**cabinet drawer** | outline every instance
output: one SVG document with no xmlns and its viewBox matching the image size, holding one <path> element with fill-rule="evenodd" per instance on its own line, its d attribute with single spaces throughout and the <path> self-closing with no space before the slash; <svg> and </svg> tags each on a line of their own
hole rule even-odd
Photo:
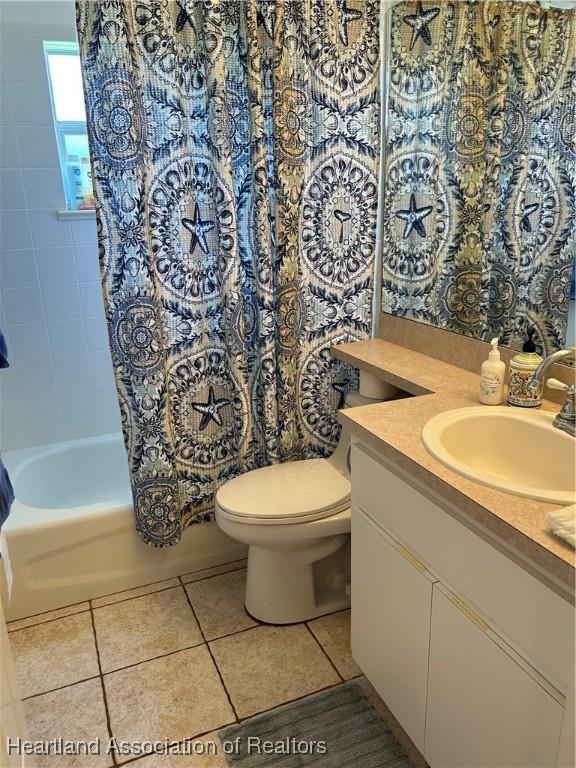
<svg viewBox="0 0 576 768">
<path fill-rule="evenodd" d="M 361 513 L 352 519 L 352 652 L 355 659 L 373 685 L 421 752 L 424 747 L 424 735 L 432 582 L 429 576 L 409 554 L 401 551 Z"/>
<path fill-rule="evenodd" d="M 472 620 L 450 600 L 441 585 L 435 584 L 433 592 L 428 697 L 424 756 L 433 768 L 552 768 L 556 761 L 556 752 L 564 708 L 524 669 L 514 653 L 483 627 Z"/>
<path fill-rule="evenodd" d="M 365 452 L 358 444 L 352 447 L 352 494 L 353 516 L 361 509 L 415 555 L 441 581 L 463 597 L 502 636 L 565 694 L 572 683 L 568 672 L 574 645 L 574 616 L 572 606 L 553 591 Z"/>
</svg>

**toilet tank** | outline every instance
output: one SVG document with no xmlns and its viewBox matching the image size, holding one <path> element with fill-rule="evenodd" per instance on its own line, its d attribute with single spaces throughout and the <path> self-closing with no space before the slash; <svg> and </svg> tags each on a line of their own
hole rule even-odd
<svg viewBox="0 0 576 768">
<path fill-rule="evenodd" d="M 339 441 L 333 455 L 328 459 L 333 466 L 339 471 L 348 477 L 350 476 L 349 457 L 350 447 L 350 436 L 348 428 L 342 425 Z M 357 391 L 352 391 L 347 395 L 344 408 L 349 408 L 373 404 L 402 397 L 404 393 L 391 385 L 386 385 L 386 396 L 382 397 L 369 397 L 362 395 Z"/>
</svg>

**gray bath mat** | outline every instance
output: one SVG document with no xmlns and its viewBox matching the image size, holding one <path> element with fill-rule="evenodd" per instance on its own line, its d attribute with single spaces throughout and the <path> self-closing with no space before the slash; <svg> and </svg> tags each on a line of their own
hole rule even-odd
<svg viewBox="0 0 576 768">
<path fill-rule="evenodd" d="M 284 706 L 222 730 L 219 735 L 223 742 L 228 742 L 231 753 L 227 755 L 228 763 L 236 768 L 301 768 L 308 765 L 317 768 L 411 768 L 411 764 L 393 735 L 386 727 L 358 685 L 350 683 Z M 275 751 L 268 754 L 263 753 L 266 749 Z"/>
</svg>

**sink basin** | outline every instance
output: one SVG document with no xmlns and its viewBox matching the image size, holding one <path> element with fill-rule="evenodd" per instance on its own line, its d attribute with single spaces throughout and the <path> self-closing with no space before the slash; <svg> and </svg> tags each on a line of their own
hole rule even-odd
<svg viewBox="0 0 576 768">
<path fill-rule="evenodd" d="M 555 414 L 541 411 L 524 411 L 509 407 L 478 406 L 452 410 L 436 415 L 425 424 L 422 433 L 423 443 L 429 452 L 445 466 L 466 477 L 485 485 L 517 495 L 547 502 L 567 505 L 576 502 L 576 440 L 552 425 Z"/>
</svg>

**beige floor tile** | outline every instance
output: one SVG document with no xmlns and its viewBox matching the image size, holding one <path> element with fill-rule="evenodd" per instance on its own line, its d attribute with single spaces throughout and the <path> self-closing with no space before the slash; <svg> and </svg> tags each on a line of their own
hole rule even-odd
<svg viewBox="0 0 576 768">
<path fill-rule="evenodd" d="M 227 768 L 228 764 L 222 748 L 222 744 L 216 731 L 187 742 L 190 754 L 156 754 L 147 756 L 137 760 L 132 765 L 136 768 Z M 180 749 L 184 750 L 186 745 L 181 745 Z"/>
<path fill-rule="evenodd" d="M 338 675 L 304 624 L 285 627 L 262 626 L 211 642 L 210 647 L 238 715 L 242 718 L 303 696 L 340 682 Z"/>
<path fill-rule="evenodd" d="M 113 735 L 121 740 L 163 740 L 178 741 L 219 728 L 234 721 L 235 717 L 207 647 L 203 645 L 105 675 L 104 679 Z"/>
<path fill-rule="evenodd" d="M 206 580 L 187 584 L 186 589 L 203 632 L 207 640 L 210 640 L 258 625 L 248 614 L 244 607 L 246 580 L 246 569 L 236 571 L 216 576 Z"/>
<path fill-rule="evenodd" d="M 90 613 L 86 612 L 26 628 L 10 633 L 10 642 L 14 657 L 20 691 L 22 698 L 41 693 L 89 678 L 99 674 L 94 637 Z"/>
<path fill-rule="evenodd" d="M 189 573 L 181 576 L 183 583 L 188 583 L 200 580 L 224 573 L 230 572 L 240 569 L 245 568 L 247 564 L 247 559 L 245 558 L 240 560 L 234 561 L 221 565 Z"/>
<path fill-rule="evenodd" d="M 350 610 L 321 617 L 309 622 L 309 627 L 344 679 L 350 679 L 362 673 L 352 657 L 350 643 Z"/>
<path fill-rule="evenodd" d="M 9 622 L 7 625 L 8 632 L 14 631 L 58 618 L 83 612 L 89 610 L 89 602 L 83 602 L 77 604 L 34 615 L 32 616 Z"/>
<path fill-rule="evenodd" d="M 100 679 L 94 679 L 35 697 L 24 702 L 24 711 L 31 740 L 48 742 L 59 738 L 76 742 L 93 742 L 99 739 L 99 750 L 98 754 L 78 755 L 36 755 L 27 759 L 26 765 L 36 768 L 108 768 L 113 765 L 112 756 L 106 753 L 109 742 L 105 710 Z"/>
<path fill-rule="evenodd" d="M 180 582 L 177 578 L 172 578 L 143 586 L 115 593 L 91 600 L 94 608 L 112 604 L 132 598 L 149 594 L 173 587 L 178 586 Z"/>
<path fill-rule="evenodd" d="M 174 588 L 99 608 L 94 610 L 94 618 L 99 652 L 103 672 L 109 672 L 130 665 L 202 643 L 203 639 L 183 589 L 180 585 Z"/>
</svg>

